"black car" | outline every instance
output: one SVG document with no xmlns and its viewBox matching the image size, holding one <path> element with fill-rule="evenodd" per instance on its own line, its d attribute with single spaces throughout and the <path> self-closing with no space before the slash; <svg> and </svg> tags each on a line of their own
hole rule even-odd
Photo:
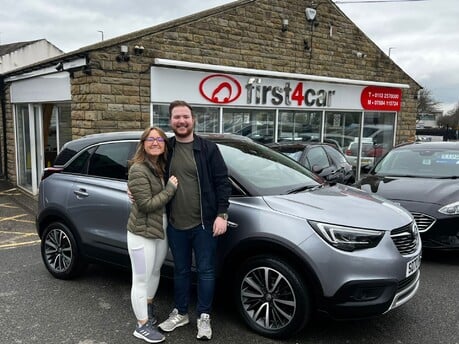
<svg viewBox="0 0 459 344">
<path fill-rule="evenodd" d="M 361 189 L 381 196 L 399 204 L 411 212 L 415 219 L 422 239 L 424 248 L 447 249 L 459 249 L 459 142 L 433 142 L 425 143 L 418 142 L 402 145 L 392 149 L 367 175 L 355 184 Z"/>
<path fill-rule="evenodd" d="M 352 166 L 347 160 L 343 153 L 337 149 L 330 143 L 306 142 L 287 142 L 283 141 L 277 143 L 265 144 L 269 147 L 290 157 L 299 162 L 311 171 L 312 171 L 330 183 L 353 184 L 356 180 Z"/>
</svg>

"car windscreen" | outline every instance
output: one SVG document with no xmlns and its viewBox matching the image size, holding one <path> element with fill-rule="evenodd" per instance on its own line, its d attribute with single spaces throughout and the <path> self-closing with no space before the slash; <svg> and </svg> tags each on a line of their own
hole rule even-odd
<svg viewBox="0 0 459 344">
<path fill-rule="evenodd" d="M 230 176 L 243 186 L 253 195 L 269 195 L 286 194 L 292 190 L 304 187 L 313 187 L 321 184 L 321 178 L 313 174 L 303 166 L 284 155 L 264 146 L 246 141 L 229 141 L 227 142 L 218 142 L 219 148 L 228 167 Z"/>
<path fill-rule="evenodd" d="M 455 178 L 459 177 L 459 150 L 418 149 L 420 148 L 413 149 L 407 148 L 405 149 L 398 149 L 390 151 L 382 161 L 375 167 L 374 172 L 381 175 L 404 176 L 440 178 Z"/>
</svg>

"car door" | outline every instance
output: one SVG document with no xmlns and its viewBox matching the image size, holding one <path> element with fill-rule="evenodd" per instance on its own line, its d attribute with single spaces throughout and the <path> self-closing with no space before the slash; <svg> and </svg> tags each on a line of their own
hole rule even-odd
<svg viewBox="0 0 459 344">
<path fill-rule="evenodd" d="M 68 212 L 78 229 L 84 249 L 89 256 L 96 256 L 100 259 L 108 259 L 113 260 L 122 259 L 124 264 L 127 258 L 126 251 L 126 226 L 131 204 L 127 195 L 127 162 L 131 157 L 134 151 L 136 142 L 125 142 L 100 143 L 90 157 L 87 168 L 87 174 L 75 176 L 68 204 Z"/>
<path fill-rule="evenodd" d="M 330 182 L 339 182 L 341 175 L 338 168 L 333 165 L 325 150 L 322 146 L 319 145 L 310 147 L 307 151 L 306 156 L 310 166 L 313 172 L 317 173 L 323 178 Z"/>
</svg>

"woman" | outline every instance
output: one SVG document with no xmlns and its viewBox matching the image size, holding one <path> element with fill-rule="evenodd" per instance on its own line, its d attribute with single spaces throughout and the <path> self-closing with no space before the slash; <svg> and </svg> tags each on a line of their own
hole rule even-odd
<svg viewBox="0 0 459 344">
<path fill-rule="evenodd" d="M 133 335 L 150 343 L 158 343 L 164 341 L 165 337 L 153 327 L 156 320 L 153 310 L 153 299 L 158 287 L 161 267 L 166 256 L 168 246 L 166 237 L 167 219 L 165 212 L 165 205 L 174 196 L 178 182 L 175 176 L 171 176 L 166 184 L 164 179 L 167 153 L 167 137 L 161 129 L 156 127 L 149 127 L 143 132 L 135 154 L 131 162 L 128 179 L 128 188 L 135 201 L 132 205 L 127 227 L 127 241 L 132 269 L 132 278 L 131 301 L 134 313 L 137 319 L 137 325 Z"/>
</svg>

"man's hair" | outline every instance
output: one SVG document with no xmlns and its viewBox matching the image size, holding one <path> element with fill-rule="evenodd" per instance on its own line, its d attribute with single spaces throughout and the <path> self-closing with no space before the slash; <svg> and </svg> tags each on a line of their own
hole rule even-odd
<svg viewBox="0 0 459 344">
<path fill-rule="evenodd" d="M 192 115 L 194 118 L 193 110 L 190 104 L 189 105 L 186 101 L 180 100 L 174 100 L 176 101 L 172 101 L 169 106 L 169 116 L 171 119 L 172 111 L 175 107 L 181 106 L 184 106 L 190 109 Z"/>
</svg>

